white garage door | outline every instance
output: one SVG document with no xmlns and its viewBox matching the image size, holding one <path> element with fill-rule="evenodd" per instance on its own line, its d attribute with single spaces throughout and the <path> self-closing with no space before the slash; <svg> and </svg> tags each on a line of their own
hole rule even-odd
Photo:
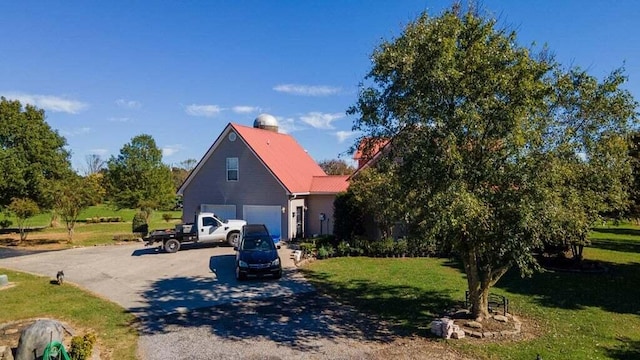
<svg viewBox="0 0 640 360">
<path fill-rule="evenodd" d="M 200 212 L 211 212 L 218 216 L 219 218 L 224 219 L 237 219 L 236 210 L 236 205 L 228 205 L 206 204 L 200 204 Z"/>
<path fill-rule="evenodd" d="M 280 206 L 269 206 L 249 205 L 245 205 L 243 208 L 243 217 L 245 221 L 250 224 L 265 224 L 273 238 L 277 241 L 281 238 L 281 222 L 282 214 Z"/>
</svg>

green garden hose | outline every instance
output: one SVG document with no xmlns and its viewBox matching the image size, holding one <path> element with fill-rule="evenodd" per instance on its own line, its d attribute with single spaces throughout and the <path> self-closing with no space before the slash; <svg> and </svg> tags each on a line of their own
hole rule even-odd
<svg viewBox="0 0 640 360">
<path fill-rule="evenodd" d="M 43 360 L 70 360 L 70 358 L 64 347 L 61 343 L 57 341 L 53 341 L 47 345 L 44 351 L 43 356 Z"/>
</svg>

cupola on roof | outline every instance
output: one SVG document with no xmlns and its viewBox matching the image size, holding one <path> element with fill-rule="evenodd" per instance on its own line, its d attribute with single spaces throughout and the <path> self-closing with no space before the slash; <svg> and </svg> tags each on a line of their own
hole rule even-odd
<svg viewBox="0 0 640 360">
<path fill-rule="evenodd" d="M 254 121 L 253 127 L 272 131 L 277 132 L 278 132 L 278 123 L 275 117 L 271 115 L 264 113 L 259 115 L 258 115 L 256 119 Z"/>
</svg>

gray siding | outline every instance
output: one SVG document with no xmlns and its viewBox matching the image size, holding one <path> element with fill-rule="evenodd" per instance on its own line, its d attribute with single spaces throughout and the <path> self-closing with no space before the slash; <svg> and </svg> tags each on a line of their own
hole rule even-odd
<svg viewBox="0 0 640 360">
<path fill-rule="evenodd" d="M 333 205 L 336 195 L 310 195 L 307 200 L 308 207 L 307 230 L 307 235 L 310 236 L 316 234 L 333 234 L 334 215 L 334 207 Z M 322 232 L 320 226 L 321 226 L 320 217 L 321 212 L 325 214 L 325 220 L 322 224 Z"/>
<path fill-rule="evenodd" d="M 194 213 L 198 211 L 200 204 L 236 205 L 236 218 L 242 219 L 243 205 L 277 205 L 287 207 L 288 203 L 287 193 L 283 187 L 248 147 L 239 136 L 235 142 L 229 141 L 225 133 L 218 146 L 191 181 L 183 190 L 183 221 L 192 221 Z M 227 182 L 226 177 L 226 161 L 227 157 L 237 157 L 239 161 L 239 180 L 235 182 Z M 288 218 L 285 213 L 282 217 L 281 229 L 285 235 L 288 228 Z"/>
</svg>

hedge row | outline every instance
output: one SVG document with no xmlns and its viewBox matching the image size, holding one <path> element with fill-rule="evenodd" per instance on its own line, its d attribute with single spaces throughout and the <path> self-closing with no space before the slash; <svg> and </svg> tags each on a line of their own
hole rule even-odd
<svg viewBox="0 0 640 360">
<path fill-rule="evenodd" d="M 116 217 L 98 217 L 86 218 L 85 221 L 87 223 L 94 223 L 113 222 L 121 222 L 123 221 L 122 217 L 118 216 L 114 216 Z"/>
<path fill-rule="evenodd" d="M 349 242 L 345 241 L 338 242 L 331 236 L 316 238 L 300 243 L 299 245 L 304 257 L 314 257 L 321 259 L 337 256 L 359 256 L 382 257 L 421 257 L 438 255 L 441 253 L 436 250 L 435 246 L 423 240 L 405 239 L 392 239 L 370 240 L 360 237 L 356 237 Z"/>
</svg>

